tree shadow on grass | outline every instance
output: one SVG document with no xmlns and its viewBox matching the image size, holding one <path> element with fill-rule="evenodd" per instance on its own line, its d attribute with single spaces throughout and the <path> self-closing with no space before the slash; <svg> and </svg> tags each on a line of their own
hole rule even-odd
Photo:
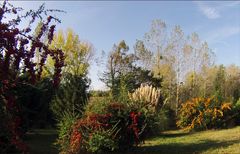
<svg viewBox="0 0 240 154">
<path fill-rule="evenodd" d="M 53 144 L 56 140 L 57 136 L 57 132 L 54 130 L 36 130 L 38 131 L 28 132 L 25 138 L 25 141 L 29 147 L 30 154 L 55 154 L 59 153 L 56 146 L 53 145 Z"/>
<path fill-rule="evenodd" d="M 191 144 L 175 143 L 165 144 L 157 145 L 153 146 L 139 147 L 132 151 L 130 152 L 129 150 L 128 154 L 197 154 L 205 151 L 211 149 L 216 149 L 220 148 L 227 147 L 236 143 L 239 143 L 239 140 L 236 140 L 219 142 L 211 140 L 203 140 L 199 142 L 201 143 L 189 143 Z"/>
<path fill-rule="evenodd" d="M 169 133 L 164 133 L 154 134 L 153 136 L 149 137 L 148 136 L 148 140 L 152 140 L 159 139 L 159 137 L 164 138 L 174 138 L 187 136 L 192 135 L 196 132 L 178 132 L 174 133 L 176 132 L 171 133 L 167 132 Z"/>
<path fill-rule="evenodd" d="M 161 134 L 157 137 L 163 137 L 170 138 L 181 137 L 189 135 L 192 135 L 194 133 L 190 133 L 186 132 L 187 133 L 177 133 L 165 134 Z"/>
</svg>

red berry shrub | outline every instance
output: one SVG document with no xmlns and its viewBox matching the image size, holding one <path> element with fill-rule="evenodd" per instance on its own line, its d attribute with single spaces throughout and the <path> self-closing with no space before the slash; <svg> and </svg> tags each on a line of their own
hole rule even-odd
<svg viewBox="0 0 240 154">
<path fill-rule="evenodd" d="M 96 152 L 100 152 L 113 151 L 118 149 L 121 150 L 125 150 L 135 145 L 139 144 L 143 141 L 144 137 L 145 120 L 146 120 L 144 116 L 141 112 L 137 112 L 120 103 L 110 103 L 104 108 L 103 114 L 89 113 L 82 118 L 76 121 L 76 122 L 72 127 L 70 138 L 69 147 L 67 152 L 72 153 L 78 153 L 81 151 Z"/>
<path fill-rule="evenodd" d="M 6 1 L 3 1 L 0 7 L 0 110 L 1 122 L 0 127 L 1 131 L 0 138 L 0 153 L 3 152 L 7 153 L 9 146 L 13 146 L 17 149 L 23 152 L 27 152 L 27 148 L 22 140 L 23 132 L 21 129 L 22 118 L 21 117 L 21 109 L 17 103 L 18 94 L 15 89 L 18 85 L 26 84 L 33 85 L 41 79 L 41 75 L 47 56 L 51 56 L 55 61 L 54 68 L 55 72 L 52 81 L 54 86 L 57 87 L 60 81 L 61 73 L 61 69 L 64 64 L 64 56 L 61 50 L 54 51 L 49 49 L 49 45 L 53 38 L 53 33 L 56 25 L 50 25 L 51 21 L 54 20 L 59 21 L 50 15 L 44 22 L 42 14 L 47 14 L 47 12 L 52 10 L 45 11 L 44 5 L 40 6 L 39 10 L 35 11 L 30 11 L 23 15 L 19 14 L 24 10 L 14 7 Z M 35 19 L 40 19 L 44 23 L 40 29 L 40 32 L 36 35 L 33 34 L 32 29 L 32 24 L 38 20 Z M 22 21 L 30 18 L 30 21 L 27 27 L 23 28 L 19 26 Z M 48 36 L 48 43 L 44 43 L 42 40 L 45 34 Z M 24 75 L 28 76 L 28 79 L 23 81 L 19 78 Z M 36 50 L 38 50 L 40 54 L 38 62 L 37 60 Z M 16 17 L 12 19 L 8 17 Z"/>
</svg>

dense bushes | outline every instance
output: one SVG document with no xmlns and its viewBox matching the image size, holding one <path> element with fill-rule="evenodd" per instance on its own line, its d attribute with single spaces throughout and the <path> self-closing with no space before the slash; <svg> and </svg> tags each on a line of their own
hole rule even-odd
<svg viewBox="0 0 240 154">
<path fill-rule="evenodd" d="M 181 105 L 179 114 L 179 118 L 177 122 L 177 124 L 180 128 L 189 129 L 187 130 L 197 129 L 204 130 L 202 129 L 218 128 L 222 127 L 227 124 L 226 123 L 228 119 L 227 118 L 232 107 L 232 104 L 230 103 L 218 101 L 217 99 L 213 98 L 194 98 Z"/>
<path fill-rule="evenodd" d="M 240 99 L 239 97 L 238 101 L 234 102 L 233 107 L 231 112 L 231 116 L 232 115 L 230 119 L 232 120 L 233 119 L 235 125 L 240 125 Z"/>
<path fill-rule="evenodd" d="M 68 151 L 68 150 L 70 146 L 70 140 L 72 129 L 73 124 L 74 124 L 79 117 L 76 115 L 70 113 L 64 112 L 64 114 L 62 114 L 62 118 L 59 120 L 57 125 L 58 131 L 58 138 L 56 143 L 54 144 L 59 145 L 61 146 L 59 147 L 61 151 Z"/>
<path fill-rule="evenodd" d="M 169 122 L 167 115 L 167 110 L 161 110 L 163 105 L 163 100 L 161 97 L 160 90 L 155 88 L 151 86 L 142 86 L 133 93 L 129 93 L 129 99 L 125 102 L 117 102 L 113 101 L 108 97 L 91 97 L 89 101 L 86 105 L 84 109 L 84 113 L 81 118 L 77 119 L 71 127 L 71 129 L 68 124 L 66 129 L 64 125 L 59 125 L 61 130 L 63 131 L 66 137 L 60 137 L 64 135 L 59 136 L 58 140 L 58 144 L 60 144 L 62 151 L 68 153 L 80 153 L 80 151 L 97 152 L 103 152 L 121 150 L 126 150 L 141 143 L 149 136 L 158 133 L 162 130 L 166 129 Z M 66 124 L 72 123 L 71 119 L 70 122 L 66 122 Z"/>
<path fill-rule="evenodd" d="M 145 136 L 144 128 L 146 127 L 145 120 L 146 122 L 146 117 L 142 113 L 135 110 L 131 108 L 128 108 L 125 104 L 121 103 L 113 102 L 115 103 L 108 103 L 102 111 L 102 114 L 91 112 L 87 112 L 82 118 L 77 120 L 70 130 L 71 134 L 69 140 L 66 140 L 59 138 L 59 142 L 61 146 L 63 145 L 69 145 L 68 148 L 62 149 L 66 151 L 64 152 L 78 153 L 81 151 L 97 152 L 102 151 L 113 151 L 119 149 L 127 149 L 142 142 Z"/>
</svg>

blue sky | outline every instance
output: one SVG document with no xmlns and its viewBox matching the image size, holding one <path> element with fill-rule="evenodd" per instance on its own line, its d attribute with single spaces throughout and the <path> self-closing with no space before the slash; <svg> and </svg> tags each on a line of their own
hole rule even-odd
<svg viewBox="0 0 240 154">
<path fill-rule="evenodd" d="M 90 41 L 96 49 L 95 56 L 98 58 L 103 50 L 106 52 L 110 51 L 114 43 L 117 43 L 122 40 L 125 40 L 132 50 L 132 48 L 137 39 L 142 39 L 145 33 L 149 31 L 152 19 L 160 19 L 165 21 L 170 30 L 174 25 L 180 25 L 186 35 L 197 32 L 202 40 L 208 42 L 210 47 L 216 55 L 216 63 L 226 65 L 235 64 L 240 66 L 240 1 L 192 1 L 194 2 L 188 1 L 150 1 L 133 1 L 129 2 L 125 1 L 61 1 L 46 1 L 46 7 L 48 8 L 65 10 L 68 13 L 57 13 L 58 17 L 62 20 L 61 24 L 57 25 L 58 29 L 66 30 L 67 28 L 71 28 L 78 34 L 81 39 Z M 92 88 L 97 89 L 104 88 L 104 84 L 98 80 L 98 76 L 103 70 L 105 66 L 99 65 L 92 61 L 89 77 L 92 79 Z M 16 1 L 13 3 L 26 9 L 35 9 L 44 2 L 38 1 L 34 2 L 28 1 Z"/>
</svg>

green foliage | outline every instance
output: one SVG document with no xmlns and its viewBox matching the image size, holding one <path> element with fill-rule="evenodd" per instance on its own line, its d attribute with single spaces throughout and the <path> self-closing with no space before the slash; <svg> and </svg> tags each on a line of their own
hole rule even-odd
<svg viewBox="0 0 240 154">
<path fill-rule="evenodd" d="M 93 45 L 89 42 L 80 40 L 78 35 L 74 33 L 73 29 L 68 29 L 65 35 L 63 31 L 59 31 L 57 35 L 55 35 L 52 42 L 50 46 L 51 49 L 60 49 L 64 52 L 65 58 L 65 62 L 64 60 L 65 65 L 63 68 L 63 73 L 69 73 L 75 75 L 82 76 L 86 76 L 90 65 L 90 61 L 93 55 L 94 49 Z M 43 76 L 47 76 L 52 74 L 53 70 L 53 59 L 49 57 L 47 59 L 46 66 L 44 67 L 44 71 Z"/>
<path fill-rule="evenodd" d="M 234 122 L 236 125 L 240 125 L 240 97 L 237 102 L 234 104 L 233 105 L 232 116 L 234 120 Z"/>
<path fill-rule="evenodd" d="M 87 77 L 79 76 L 68 74 L 65 77 L 64 75 L 63 83 L 61 84 L 59 89 L 56 95 L 52 101 L 51 104 L 51 109 L 57 119 L 61 119 L 63 115 L 62 114 L 62 113 L 67 112 L 69 113 L 81 115 L 83 111 L 83 109 L 87 101 L 88 97 L 87 90 L 89 86 L 90 81 L 89 80 Z"/>
<path fill-rule="evenodd" d="M 151 84 L 160 88 L 162 79 L 154 77 L 153 73 L 149 70 L 142 69 L 141 67 L 136 66 L 136 64 L 139 59 L 136 54 L 132 54 L 128 53 L 129 48 L 126 44 L 125 41 L 121 41 L 118 45 L 119 46 L 114 45 L 113 50 L 109 55 L 108 60 L 108 70 L 104 72 L 104 76 L 100 79 L 110 88 L 111 95 L 113 99 L 113 100 L 125 102 L 129 100 L 128 99 L 127 93 L 128 91 L 132 92 L 137 88 L 143 83 Z"/>
<path fill-rule="evenodd" d="M 125 75 L 124 77 L 127 89 L 127 91 L 132 92 L 136 89 L 140 87 L 142 85 L 140 84 L 145 84 L 152 85 L 152 86 L 160 88 L 161 87 L 162 79 L 163 78 L 160 78 L 154 77 L 154 73 L 149 70 L 144 69 L 140 67 L 134 66 L 132 66 L 132 70 Z"/>
<path fill-rule="evenodd" d="M 95 90 L 90 90 L 89 92 L 89 96 L 92 97 L 108 97 L 109 95 L 109 91 Z"/>
<path fill-rule="evenodd" d="M 128 54 L 128 52 L 129 48 L 125 42 L 126 41 L 121 41 L 118 45 L 114 45 L 113 48 L 112 52 L 109 53 L 108 59 L 107 70 L 103 73 L 103 77 L 101 79 L 110 89 L 111 96 L 114 100 L 118 100 L 119 94 L 120 92 L 124 92 L 120 89 L 122 88 L 126 88 L 124 86 L 125 84 L 123 80 L 123 76 L 128 72 L 131 71 L 131 66 L 133 65 L 134 59 L 135 58 L 133 54 Z"/>
<path fill-rule="evenodd" d="M 96 131 L 92 133 L 90 138 L 89 141 L 89 146 L 87 150 L 94 153 L 97 152 L 99 152 L 114 151 L 118 149 L 118 142 L 116 142 L 113 138 L 113 133 L 115 133 L 115 132 L 114 128 L 113 130 L 104 130 Z"/>
<path fill-rule="evenodd" d="M 235 105 L 235 108 L 240 109 L 240 98 L 239 98 Z"/>
<path fill-rule="evenodd" d="M 106 111 L 104 110 L 109 103 L 110 98 L 108 97 L 90 97 L 88 102 L 85 107 L 84 112 L 85 110 L 84 114 L 86 115 L 93 114 L 106 114 Z"/>
<path fill-rule="evenodd" d="M 53 86 L 52 84 L 52 80 L 48 78 L 45 78 L 38 82 L 34 85 L 28 84 L 25 81 L 27 77 L 26 76 L 22 76 L 18 79 L 22 82 L 17 84 L 13 90 L 15 94 L 16 93 L 17 97 L 16 98 L 17 106 L 22 111 L 18 113 L 21 117 L 22 122 L 21 123 L 21 128 L 23 132 L 26 132 L 28 129 L 33 128 L 42 128 L 46 127 L 51 126 L 52 120 L 53 120 L 50 109 L 49 108 L 49 102 L 50 102 L 55 91 Z"/>
<path fill-rule="evenodd" d="M 223 65 L 219 65 L 221 66 L 219 67 L 217 72 L 216 75 L 214 82 L 215 94 L 218 98 L 218 99 L 223 100 L 225 97 L 225 86 L 224 88 L 226 80 L 225 77 L 226 76 L 225 73 L 225 67 Z"/>
<path fill-rule="evenodd" d="M 240 98 L 240 89 L 239 86 L 236 90 L 235 88 L 232 95 L 233 95 L 233 102 L 237 104 L 239 102 Z M 240 81 L 239 84 L 240 86 Z"/>
<path fill-rule="evenodd" d="M 127 80 L 126 76 L 122 76 L 120 79 L 119 88 L 118 86 L 119 90 L 119 95 L 118 93 L 117 101 L 122 102 L 127 102 L 128 100 L 128 87 L 129 87 L 127 83 Z"/>
<path fill-rule="evenodd" d="M 67 112 L 64 112 L 60 121 L 59 120 L 57 125 L 58 131 L 58 136 L 57 140 L 55 144 L 58 145 L 59 145 L 61 151 L 66 152 L 68 152 L 68 149 L 70 145 L 70 140 L 72 129 L 72 125 L 76 122 L 77 118 L 79 118 L 78 116 Z"/>
</svg>

